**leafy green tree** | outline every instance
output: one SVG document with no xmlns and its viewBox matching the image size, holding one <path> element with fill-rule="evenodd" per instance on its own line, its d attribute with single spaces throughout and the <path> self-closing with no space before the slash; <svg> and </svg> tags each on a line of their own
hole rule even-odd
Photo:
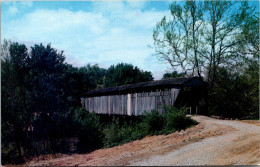
<svg viewBox="0 0 260 167">
<path fill-rule="evenodd" d="M 168 72 L 164 74 L 162 79 L 167 79 L 174 78 L 183 77 L 186 75 L 183 73 L 178 73 L 177 71 L 173 71 L 175 72 L 169 73 Z"/>
<path fill-rule="evenodd" d="M 257 61 L 251 61 L 248 67 L 245 68 L 243 72 L 230 71 L 223 67 L 218 69 L 217 72 L 219 77 L 216 80 L 215 86 L 213 87 L 211 92 L 209 95 L 209 102 L 210 114 L 216 115 L 220 115 L 225 117 L 249 119 L 255 118 L 259 118 L 259 103 L 258 99 L 259 85 L 259 78 L 258 73 L 259 69 Z"/>
<path fill-rule="evenodd" d="M 84 91 L 87 91 L 99 88 L 103 88 L 104 86 L 104 77 L 106 73 L 106 69 L 101 68 L 96 64 L 92 66 L 89 64 L 83 67 L 79 68 L 79 72 L 82 76 L 83 81 Z"/>
<path fill-rule="evenodd" d="M 160 61 L 168 63 L 175 69 L 178 67 L 180 67 L 185 75 L 201 75 L 201 62 L 199 58 L 199 50 L 201 49 L 202 45 L 201 37 L 203 24 L 203 17 L 202 2 L 187 1 L 183 7 L 176 2 L 174 2 L 170 5 L 170 9 L 172 18 L 167 18 L 164 16 L 161 21 L 157 23 L 153 33 L 154 44 L 155 54 Z"/>
<path fill-rule="evenodd" d="M 33 46 L 31 49 L 30 56 L 30 64 L 31 86 L 33 94 L 34 103 L 35 111 L 37 111 L 41 114 L 47 114 L 47 113 L 51 114 L 58 111 L 62 111 L 62 105 L 61 105 L 64 101 L 63 91 L 64 89 L 63 85 L 64 81 L 64 65 L 63 63 L 65 59 L 63 52 L 57 52 L 57 50 L 53 49 L 50 44 L 45 47 L 42 44 Z"/>
<path fill-rule="evenodd" d="M 65 88 L 65 70 L 64 63 L 65 57 L 62 52 L 59 52 L 53 48 L 52 48 L 50 44 L 45 47 L 41 43 L 40 45 L 36 45 L 31 48 L 29 65 L 30 69 L 30 90 L 32 93 L 32 105 L 36 115 L 35 120 L 33 125 L 35 134 L 38 138 L 45 140 L 51 138 L 49 133 L 53 128 L 54 116 L 60 114 L 66 110 L 66 97 L 64 92 Z"/>
<path fill-rule="evenodd" d="M 247 102 L 246 109 L 246 111 L 250 114 L 245 114 L 248 116 L 249 115 L 250 118 L 258 118 L 259 120 L 259 57 L 254 60 L 250 60 L 248 67 L 246 68 L 244 73 L 243 76 L 242 81 L 246 83 L 247 84 L 246 95 L 245 101 Z"/>
<path fill-rule="evenodd" d="M 2 134 L 2 150 L 5 149 L 6 150 L 11 149 L 8 144 L 14 143 L 14 144 L 20 158 L 22 155 L 22 145 L 25 147 L 26 145 L 26 136 L 28 136 L 28 131 L 27 127 L 31 124 L 32 113 L 30 107 L 30 92 L 27 91 L 28 85 L 28 77 L 29 79 L 28 70 L 28 54 L 26 46 L 22 44 L 15 43 L 9 42 L 5 40 L 2 48 L 1 75 L 1 104 Z M 13 156 L 17 156 L 14 153 Z M 23 151 L 26 152 L 25 149 Z"/>
<path fill-rule="evenodd" d="M 73 66 L 69 64 L 65 64 L 65 86 L 66 84 L 64 91 L 67 98 L 67 104 L 68 106 L 73 108 L 81 106 L 80 102 L 80 98 L 82 95 L 82 93 L 99 88 L 105 87 L 104 86 L 104 80 L 106 72 L 106 69 L 100 68 L 97 64 L 92 66 L 89 64 L 83 67 L 77 68 L 79 67 L 73 67 Z"/>
<path fill-rule="evenodd" d="M 242 28 L 243 33 L 237 35 L 236 37 L 239 42 L 236 48 L 235 52 L 237 52 L 237 54 L 244 55 L 253 55 L 254 57 L 259 59 L 259 12 L 255 13 L 246 17 L 244 22 Z"/>
<path fill-rule="evenodd" d="M 74 67 L 70 64 L 65 64 L 65 83 L 64 81 L 65 87 L 64 91 L 66 98 L 68 107 L 75 107 L 80 105 L 80 96 L 83 91 L 83 78 L 82 74 L 81 76 L 77 67 Z"/>
<path fill-rule="evenodd" d="M 153 80 L 153 78 L 151 72 L 143 71 L 136 67 L 132 66 L 134 65 L 121 63 L 115 66 L 113 65 L 108 68 L 105 78 L 105 87 L 110 87 L 114 86 L 130 84 L 140 82 L 149 81 Z"/>
</svg>

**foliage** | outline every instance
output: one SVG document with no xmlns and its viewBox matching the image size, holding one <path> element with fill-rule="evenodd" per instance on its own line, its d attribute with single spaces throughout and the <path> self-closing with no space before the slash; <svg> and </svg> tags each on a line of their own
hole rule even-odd
<svg viewBox="0 0 260 167">
<path fill-rule="evenodd" d="M 100 68 L 97 64 L 92 66 L 89 64 L 83 67 L 79 68 L 79 72 L 81 75 L 81 79 L 83 79 L 83 81 L 82 81 L 86 87 L 83 88 L 84 92 L 95 89 L 97 89 L 99 85 L 101 89 L 103 86 L 104 88 L 104 80 L 106 73 L 106 69 Z"/>
<path fill-rule="evenodd" d="M 38 148 L 35 148 L 35 142 L 39 140 L 52 141 L 56 138 L 66 136 L 65 134 L 71 134 L 66 131 L 70 128 L 63 125 L 65 121 L 70 126 L 70 122 L 68 118 L 64 117 L 66 114 L 62 111 L 68 111 L 69 106 L 67 105 L 66 96 L 64 92 L 65 75 L 64 66 L 64 58 L 62 52 L 58 52 L 49 45 L 45 47 L 42 44 L 33 46 L 29 54 L 25 45 L 14 42 L 5 41 L 1 53 L 2 58 L 1 65 L 1 76 L 2 81 L 1 85 L 2 89 L 2 107 L 1 105 L 2 113 L 1 117 L 2 121 L 2 150 L 6 152 L 6 157 L 12 157 L 13 161 L 17 155 L 20 159 L 24 156 L 29 156 L 38 153 Z"/>
<path fill-rule="evenodd" d="M 250 6 L 247 1 L 240 2 L 230 1 L 207 1 L 201 2 L 197 1 L 186 1 L 184 5 L 174 2 L 170 5 L 171 16 L 167 18 L 163 17 L 161 21 L 159 21 L 154 29 L 153 35 L 155 54 L 160 61 L 167 63 L 175 69 L 179 68 L 187 76 L 198 76 L 202 79 L 203 73 L 211 89 L 214 84 L 216 78 L 218 77 L 216 71 L 218 67 L 224 66 L 231 67 L 236 64 L 242 62 L 246 56 L 246 54 L 241 54 L 243 50 L 254 50 L 254 53 L 257 53 L 259 43 L 258 30 L 258 22 L 259 18 L 255 13 L 255 9 Z M 239 47 L 244 49 L 239 51 Z M 253 28 L 249 31 L 247 28 Z"/>
<path fill-rule="evenodd" d="M 169 7 L 171 14 L 169 17 L 163 17 L 157 24 L 154 29 L 153 35 L 155 54 L 159 60 L 170 65 L 175 70 L 180 70 L 187 76 L 198 76 L 209 83 L 209 89 L 204 99 L 205 109 L 204 113 L 208 114 L 209 109 L 212 114 L 222 115 L 228 117 L 247 118 L 252 117 L 256 118 L 257 116 L 259 101 L 255 100 L 259 97 L 256 92 L 258 92 L 258 75 L 259 43 L 259 12 L 247 1 L 187 1 L 183 4 L 174 1 Z"/>
<path fill-rule="evenodd" d="M 243 33 L 239 34 L 236 36 L 236 40 L 239 41 L 237 46 L 235 50 L 237 54 L 242 55 L 253 55 L 255 59 L 256 58 L 259 58 L 259 16 L 259 12 L 250 14 L 247 15 L 249 16 L 244 19 L 244 23 L 241 28 Z M 246 9 L 248 6 L 248 4 L 244 4 Z"/>
<path fill-rule="evenodd" d="M 128 64 L 120 63 L 115 66 L 113 65 L 108 68 L 107 73 L 105 77 L 105 87 L 109 87 L 121 85 L 136 83 L 141 82 L 154 80 L 153 79 L 151 72 L 143 71 L 141 70 L 137 67 L 130 64 Z"/>
<path fill-rule="evenodd" d="M 123 140 L 122 132 L 120 135 L 119 123 L 118 120 L 114 120 L 111 122 L 115 122 L 109 125 L 105 128 L 104 129 L 104 133 L 105 135 L 103 140 L 104 144 L 106 147 L 110 147 L 116 145 L 116 143 L 118 143 Z M 122 127 L 121 129 L 123 129 Z"/>
<path fill-rule="evenodd" d="M 36 154 L 62 152 L 68 152 L 68 145 L 59 143 L 58 139 L 77 136 L 80 140 L 79 147 L 81 152 L 88 151 L 102 146 L 102 131 L 99 124 L 93 122 L 100 122 L 98 116 L 89 113 L 85 114 L 83 110 L 78 108 L 80 105 L 80 98 L 83 92 L 104 87 L 106 76 L 115 75 L 115 79 L 112 84 L 117 85 L 122 84 L 121 79 L 126 81 L 126 83 L 131 83 L 152 80 L 152 76 L 150 72 L 144 72 L 138 68 L 128 64 L 119 64 L 114 68 L 116 73 L 108 73 L 106 69 L 101 68 L 96 65 L 88 65 L 78 68 L 64 62 L 65 58 L 62 51 L 58 51 L 49 44 L 45 46 L 41 44 L 32 46 L 29 52 L 26 45 L 4 40 L 1 50 L 1 64 L 2 94 L 1 102 L 2 116 L 1 114 L 2 124 L 2 144 L 3 158 L 6 162 L 11 160 L 20 159 L 24 156 L 30 156 Z M 43 148 L 39 145 L 39 141 L 42 141 Z M 75 131 L 70 129 L 77 129 Z"/>
<path fill-rule="evenodd" d="M 80 105 L 80 100 L 79 100 L 83 92 L 85 92 L 96 89 L 99 87 L 97 86 L 103 87 L 103 77 L 104 79 L 106 73 L 106 69 L 100 68 L 96 65 L 91 66 L 90 64 L 87 65 L 83 67 L 78 68 L 73 66 L 69 64 L 65 64 L 65 79 L 67 81 L 63 83 L 65 84 L 64 92 L 67 98 L 68 103 L 67 103 L 69 107 L 76 107 Z"/>
<path fill-rule="evenodd" d="M 2 150 L 10 150 L 10 155 L 8 156 L 17 157 L 17 152 L 20 159 L 22 155 L 22 141 L 25 141 L 25 134 L 23 128 L 28 126 L 30 124 L 29 120 L 31 117 L 31 112 L 29 104 L 29 98 L 30 94 L 27 90 L 28 69 L 26 68 L 28 56 L 27 48 L 23 44 L 13 43 L 6 41 L 4 41 L 3 51 L 1 57 L 2 57 L 1 66 L 1 112 L 2 130 L 1 134 L 2 138 Z M 14 147 L 9 144 L 10 142 L 14 143 Z"/>
<path fill-rule="evenodd" d="M 149 113 L 146 112 L 144 117 L 143 118 L 143 122 L 145 122 L 148 126 L 148 133 L 150 133 L 157 132 L 162 130 L 164 125 L 164 120 L 163 115 L 160 114 L 158 110 L 153 110 Z"/>
<path fill-rule="evenodd" d="M 187 109 L 185 107 L 183 108 L 177 109 L 173 107 L 171 107 L 166 110 L 165 118 L 165 122 L 164 129 L 171 132 L 171 131 L 184 129 L 192 125 L 196 125 L 197 123 L 196 121 L 191 119 L 190 117 L 186 117 L 185 112 L 186 114 Z"/>
<path fill-rule="evenodd" d="M 30 70 L 30 91 L 32 92 L 33 106 L 33 110 L 38 111 L 40 114 L 45 115 L 49 114 L 51 115 L 55 112 L 60 112 L 64 110 L 64 104 L 66 98 L 63 91 L 64 89 L 64 77 L 65 79 L 64 70 L 64 62 L 65 58 L 62 52 L 58 52 L 49 45 L 46 46 L 46 47 L 41 44 L 31 47 L 29 66 Z"/>
<path fill-rule="evenodd" d="M 127 121 L 126 122 L 127 118 L 113 117 L 115 116 L 106 118 L 108 120 L 103 120 L 98 116 L 94 113 L 89 113 L 83 108 L 77 108 L 75 111 L 74 121 L 76 122 L 77 135 L 79 140 L 79 144 L 78 147 L 80 152 L 90 151 L 97 148 L 106 147 L 110 147 L 122 144 L 131 141 L 138 139 L 139 140 L 148 135 L 161 134 L 166 134 L 174 132 L 174 131 L 184 129 L 192 125 L 196 125 L 198 123 L 185 116 L 185 108 L 179 109 L 172 107 L 168 107 L 166 112 L 164 114 L 160 114 L 157 110 L 153 110 L 150 112 L 145 112 L 147 113 L 140 118 L 135 118 L 135 120 Z"/>
<path fill-rule="evenodd" d="M 219 77 L 216 81 L 215 85 L 210 93 L 209 98 L 210 114 L 215 115 L 220 115 L 225 117 L 234 118 L 241 118 L 246 119 L 251 118 L 259 118 L 259 103 L 258 98 L 259 86 L 258 88 L 259 82 L 259 78 L 258 73 L 259 69 L 257 61 L 251 61 L 248 67 L 245 69 L 243 73 L 239 72 L 231 72 L 224 68 L 219 68 L 217 72 L 218 72 Z"/>
<path fill-rule="evenodd" d="M 125 143 L 134 140 L 139 139 L 139 140 L 148 135 L 164 134 L 168 134 L 178 130 L 184 129 L 192 125 L 196 125 L 198 123 L 185 115 L 186 108 L 177 109 L 173 107 L 166 107 L 167 110 L 164 114 L 160 114 L 157 110 L 153 110 L 150 112 L 146 112 L 141 118 L 140 122 L 133 124 L 128 124 L 120 125 L 117 120 L 113 120 L 104 130 L 105 137 L 104 138 L 104 146 L 109 147 Z"/>
<path fill-rule="evenodd" d="M 102 140 L 103 136 L 100 123 L 99 118 L 95 113 L 90 113 L 86 111 L 82 108 L 77 108 L 75 111 L 74 120 L 76 124 L 76 126 L 77 136 L 79 140 L 78 147 L 78 151 L 80 152 L 84 152 L 93 150 L 102 146 Z"/>
<path fill-rule="evenodd" d="M 176 78 L 180 77 L 184 77 L 185 76 L 184 73 L 179 73 L 176 71 L 171 72 L 173 73 L 168 73 L 168 72 L 164 74 L 163 73 L 163 78 L 162 79 Z"/>
</svg>

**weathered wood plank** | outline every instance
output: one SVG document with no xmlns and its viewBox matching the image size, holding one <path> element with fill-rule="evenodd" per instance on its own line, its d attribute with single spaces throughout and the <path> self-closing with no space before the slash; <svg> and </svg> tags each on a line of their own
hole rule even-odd
<svg viewBox="0 0 260 167">
<path fill-rule="evenodd" d="M 163 111 L 163 106 L 166 105 L 174 105 L 175 102 L 180 91 L 180 89 L 170 89 L 170 90 L 154 92 L 145 92 L 135 93 L 123 95 L 112 95 L 108 96 L 90 97 L 82 99 L 81 99 L 83 107 L 90 112 L 94 112 L 100 114 L 107 114 L 128 115 L 136 115 L 134 116 L 142 115 L 145 111 L 149 112 L 154 109 L 158 109 L 158 110 L 161 114 Z"/>
</svg>

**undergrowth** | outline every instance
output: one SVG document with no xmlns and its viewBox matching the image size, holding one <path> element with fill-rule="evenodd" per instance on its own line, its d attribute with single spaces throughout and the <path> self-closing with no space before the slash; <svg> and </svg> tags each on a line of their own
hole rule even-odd
<svg viewBox="0 0 260 167">
<path fill-rule="evenodd" d="M 189 127 L 198 123 L 189 117 L 186 117 L 185 110 L 186 112 L 186 108 L 177 109 L 173 107 L 165 107 L 165 111 L 162 115 L 157 110 L 153 110 L 150 112 L 145 112 L 145 114 L 133 120 L 128 121 L 124 121 L 127 118 L 123 117 L 123 121 L 119 117 L 112 116 L 105 122 L 100 120 L 100 116 L 93 113 L 90 113 L 81 109 L 77 111 L 81 113 L 84 112 L 84 114 L 76 114 L 75 120 L 78 124 L 78 126 L 79 150 L 85 151 L 103 147 L 105 148 L 119 145 L 135 140 L 139 140 L 149 135 L 154 135 L 169 134 Z"/>
</svg>

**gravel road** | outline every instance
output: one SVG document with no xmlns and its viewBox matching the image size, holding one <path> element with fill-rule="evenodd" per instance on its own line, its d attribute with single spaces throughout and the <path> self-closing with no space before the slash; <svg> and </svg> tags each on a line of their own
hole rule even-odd
<svg viewBox="0 0 260 167">
<path fill-rule="evenodd" d="M 138 165 L 154 166 L 159 165 L 221 165 L 255 165 L 260 164 L 260 125 L 259 121 L 247 121 L 225 120 L 220 120 L 202 116 L 194 116 L 193 119 L 197 120 L 200 124 L 184 131 L 176 132 L 168 135 L 148 136 L 141 140 L 137 140 L 123 145 L 105 149 L 101 149 L 85 154 L 61 155 L 49 156 L 37 157 L 24 165 L 29 166 L 78 166 L 103 165 L 101 166 L 118 165 L 122 166 L 131 165 L 131 166 Z"/>
<path fill-rule="evenodd" d="M 197 116 L 192 118 L 203 123 L 210 125 L 211 124 L 226 125 L 230 126 L 235 129 L 235 130 L 223 135 L 207 138 L 201 141 L 189 144 L 176 150 L 173 150 L 163 155 L 156 155 L 140 161 L 136 160 L 132 161 L 129 165 L 154 165 L 152 166 L 161 165 L 233 165 L 256 164 L 260 164 L 260 154 L 259 150 L 260 138 L 260 129 L 259 124 L 249 124 L 242 121 L 218 120 L 207 117 L 201 116 Z"/>
</svg>

